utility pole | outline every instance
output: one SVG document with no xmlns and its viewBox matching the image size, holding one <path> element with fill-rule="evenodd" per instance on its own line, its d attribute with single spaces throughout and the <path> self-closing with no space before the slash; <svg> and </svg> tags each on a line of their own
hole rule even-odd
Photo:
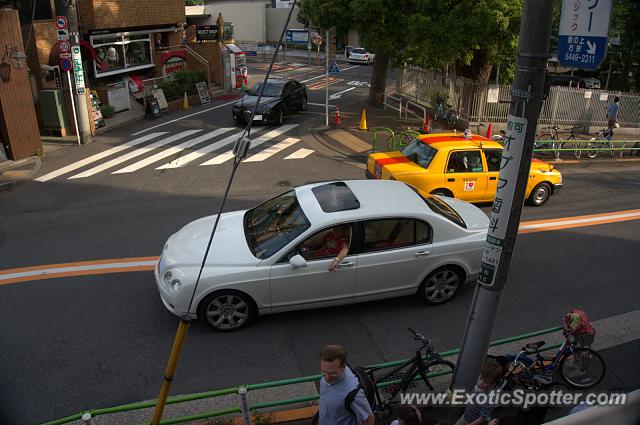
<svg viewBox="0 0 640 425">
<path fill-rule="evenodd" d="M 84 72 L 82 63 L 81 50 L 79 44 L 79 36 L 77 6 L 77 0 L 70 0 L 68 3 L 67 17 L 68 21 L 68 25 L 72 43 L 73 66 L 73 70 L 75 82 L 75 102 L 76 114 L 78 118 L 80 140 L 84 145 L 92 142 L 89 118 L 89 113 L 87 105 L 84 82 Z"/>
<path fill-rule="evenodd" d="M 547 63 L 549 52 L 554 0 L 524 0 L 520 34 L 520 43 L 515 77 L 511 90 L 511 100 L 496 197 L 493 204 L 488 234 L 482 259 L 481 269 L 471 309 L 467 320 L 463 342 L 451 388 L 469 391 L 473 389 L 487 353 L 502 294 L 506 284 L 510 263 L 514 249 L 531 162 L 533 146 L 540 109 L 543 101 Z"/>
<path fill-rule="evenodd" d="M 325 36 L 325 52 L 326 58 L 325 80 L 326 85 L 325 90 L 325 126 L 328 127 L 329 125 L 329 109 L 328 105 L 329 99 L 329 78 L 329 31 L 326 31 Z"/>
</svg>

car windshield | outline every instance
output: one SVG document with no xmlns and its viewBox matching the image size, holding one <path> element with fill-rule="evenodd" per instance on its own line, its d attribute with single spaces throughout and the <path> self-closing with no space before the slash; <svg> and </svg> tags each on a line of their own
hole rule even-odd
<svg viewBox="0 0 640 425">
<path fill-rule="evenodd" d="M 415 139 L 402 149 L 401 153 L 415 163 L 426 169 L 428 168 L 432 160 L 437 152 L 437 150 L 426 144 L 417 139 Z"/>
<path fill-rule="evenodd" d="M 352 49 L 352 53 L 363 54 L 367 52 L 364 49 L 360 48 L 355 48 L 357 49 Z"/>
<path fill-rule="evenodd" d="M 263 94 L 261 95 L 268 97 L 276 97 L 281 96 L 283 85 L 281 84 L 266 83 Z M 258 96 L 263 85 L 263 83 L 258 83 L 251 88 L 248 92 L 248 94 L 254 96 Z"/>
<path fill-rule="evenodd" d="M 414 187 L 407 184 L 414 192 L 420 196 L 431 210 L 436 213 L 458 225 L 464 228 L 467 228 L 466 224 L 460 216 L 454 209 L 444 202 L 438 198 L 430 195 L 426 196 L 421 195 L 418 190 Z"/>
<path fill-rule="evenodd" d="M 245 213 L 244 220 L 244 229 L 248 245 L 254 255 L 260 259 L 267 259 L 309 228 L 310 224 L 299 204 L 294 190 L 292 190 L 276 197 Z"/>
</svg>

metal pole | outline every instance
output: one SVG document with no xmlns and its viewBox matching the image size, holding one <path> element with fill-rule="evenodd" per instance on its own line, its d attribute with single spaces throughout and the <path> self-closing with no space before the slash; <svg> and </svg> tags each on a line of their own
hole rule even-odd
<svg viewBox="0 0 640 425">
<path fill-rule="evenodd" d="M 608 70 L 606 83 L 605 86 L 605 90 L 609 89 L 608 88 L 612 67 L 613 60 L 611 56 L 609 56 L 609 66 Z"/>
<path fill-rule="evenodd" d="M 326 84 L 325 91 L 325 126 L 328 127 L 329 125 L 329 114 L 328 109 L 329 94 L 328 96 L 329 88 L 328 90 L 329 82 L 328 78 L 329 72 L 329 30 L 325 34 L 325 51 L 326 59 L 325 57 L 326 67 L 325 80 Z"/>
<path fill-rule="evenodd" d="M 79 45 L 78 22 L 78 18 L 76 6 L 76 0 L 70 0 L 68 4 L 68 25 L 70 34 L 72 41 L 72 52 L 77 51 L 77 59 L 74 57 L 74 72 L 76 83 L 82 80 L 82 86 L 76 85 L 75 96 L 79 127 L 80 139 L 83 144 L 87 144 L 92 142 L 89 117 L 84 85 L 84 73 Z"/>
<path fill-rule="evenodd" d="M 309 21 L 308 28 L 308 41 L 307 45 L 308 59 L 308 66 L 310 66 L 311 62 L 311 50 L 312 46 L 311 41 L 311 21 Z"/>
<path fill-rule="evenodd" d="M 251 425 L 251 419 L 250 410 L 247 398 L 247 387 L 240 387 L 238 391 L 240 398 L 240 403 L 243 425 Z"/>
<path fill-rule="evenodd" d="M 70 94 L 70 99 L 71 99 L 74 122 L 74 123 L 76 134 L 78 145 L 81 145 L 81 141 L 77 117 L 77 111 L 76 111 L 74 98 L 73 87 L 70 71 L 67 71 L 66 73 L 68 77 L 68 82 Z"/>
<path fill-rule="evenodd" d="M 94 425 L 94 422 L 93 422 L 91 413 L 84 413 L 81 418 L 83 425 Z"/>
<path fill-rule="evenodd" d="M 165 372 L 160 392 L 153 414 L 151 425 L 159 425 L 164 409 L 170 388 L 181 352 L 182 348 L 183 348 L 190 322 L 188 318 L 182 318 L 178 327 L 170 355 Z"/>
<path fill-rule="evenodd" d="M 511 91 L 512 96 L 496 196 L 493 204 L 488 233 L 480 271 L 472 305 L 467 321 L 461 350 L 451 388 L 470 391 L 474 388 L 481 366 L 488 350 L 491 334 L 495 323 L 502 294 L 507 282 L 509 267 L 515 244 L 530 167 L 537 123 L 544 94 L 544 85 L 551 33 L 553 6 L 554 0 L 524 0 L 520 34 L 520 44 L 516 72 Z"/>
</svg>

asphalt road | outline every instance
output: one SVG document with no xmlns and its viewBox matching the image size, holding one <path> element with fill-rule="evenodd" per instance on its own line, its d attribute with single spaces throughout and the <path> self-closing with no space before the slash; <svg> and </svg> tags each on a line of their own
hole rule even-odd
<svg viewBox="0 0 640 425">
<path fill-rule="evenodd" d="M 66 416 L 82 410 L 156 398 L 178 321 L 160 304 L 151 271 L 43 280 L 0 286 L 1 336 L 0 359 L 5 368 L 0 375 L 0 424 L 31 424 Z M 191 165 L 174 169 L 143 168 L 135 172 L 119 174 L 109 173 L 141 159 L 137 158 L 84 178 L 68 179 L 88 167 L 42 182 L 25 182 L 14 191 L 0 194 L 0 269 L 76 261 L 158 255 L 166 238 L 188 221 L 217 211 L 231 167 L 229 163 L 212 166 Z M 454 348 L 460 343 L 474 288 L 468 287 L 445 306 L 427 307 L 412 297 L 345 307 L 266 316 L 244 331 L 228 334 L 212 333 L 203 323 L 192 324 L 171 394 L 181 394 L 317 373 L 317 350 L 328 342 L 341 342 L 349 347 L 352 364 L 366 364 L 405 357 L 414 346 L 406 328 L 411 325 L 431 337 L 438 349 Z M 589 227 L 520 235 L 494 335 L 495 339 L 555 325 L 570 308 L 578 306 L 586 310 L 594 320 L 638 309 L 640 293 L 637 289 L 637 264 L 640 230 L 637 220 Z M 307 113 L 290 116 L 284 124 L 300 124 L 277 139 L 266 142 L 264 148 L 288 137 L 300 139 L 293 148 L 262 161 L 242 164 L 233 184 L 227 210 L 247 208 L 293 186 L 316 180 L 362 178 L 363 170 L 309 136 L 309 129 L 323 121 L 323 108 L 311 106 Z M 566 188 L 542 208 L 524 207 L 523 220 L 546 219 L 636 209 L 640 207 L 640 167 L 635 163 L 597 163 L 586 168 L 581 164 L 561 166 Z M 233 126 L 229 104 L 149 130 L 162 121 L 147 121 L 106 134 L 90 146 L 61 148 L 45 158 L 39 177 L 147 133 L 166 131 L 168 136 L 191 130 L 212 131 Z M 341 103 L 365 104 L 367 87 L 350 85 L 350 81 L 367 81 L 370 68 L 358 67 L 343 71 L 331 89 L 333 93 L 355 87 L 341 96 Z M 285 160 L 296 148 L 314 151 L 304 158 Z M 325 95 L 321 87 L 311 91 L 310 102 L 321 102 Z M 197 109 L 169 116 L 169 121 L 205 109 Z M 281 70 L 282 75 L 296 75 L 308 69 Z M 315 70 L 298 77 L 302 80 L 319 75 Z M 229 102 L 221 99 L 210 108 Z"/>
</svg>

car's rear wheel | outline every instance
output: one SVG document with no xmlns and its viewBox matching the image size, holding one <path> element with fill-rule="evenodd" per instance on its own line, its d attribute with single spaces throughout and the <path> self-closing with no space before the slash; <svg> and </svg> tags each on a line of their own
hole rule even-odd
<svg viewBox="0 0 640 425">
<path fill-rule="evenodd" d="M 235 331 L 245 326 L 255 318 L 257 309 L 253 300 L 247 295 L 238 291 L 228 290 L 225 290 L 209 294 L 200 304 L 198 310 L 198 317 L 214 329 L 223 332 Z"/>
<path fill-rule="evenodd" d="M 538 207 L 543 205 L 547 202 L 551 195 L 552 191 L 551 187 L 547 182 L 543 182 L 535 186 L 530 195 L 528 199 L 528 203 L 534 206 L 538 206 Z"/>
<path fill-rule="evenodd" d="M 455 295 L 462 284 L 464 278 L 463 274 L 458 268 L 451 266 L 445 266 L 434 271 L 427 276 L 422 283 L 419 291 L 427 303 L 432 304 L 442 304 L 448 301 Z"/>
</svg>

